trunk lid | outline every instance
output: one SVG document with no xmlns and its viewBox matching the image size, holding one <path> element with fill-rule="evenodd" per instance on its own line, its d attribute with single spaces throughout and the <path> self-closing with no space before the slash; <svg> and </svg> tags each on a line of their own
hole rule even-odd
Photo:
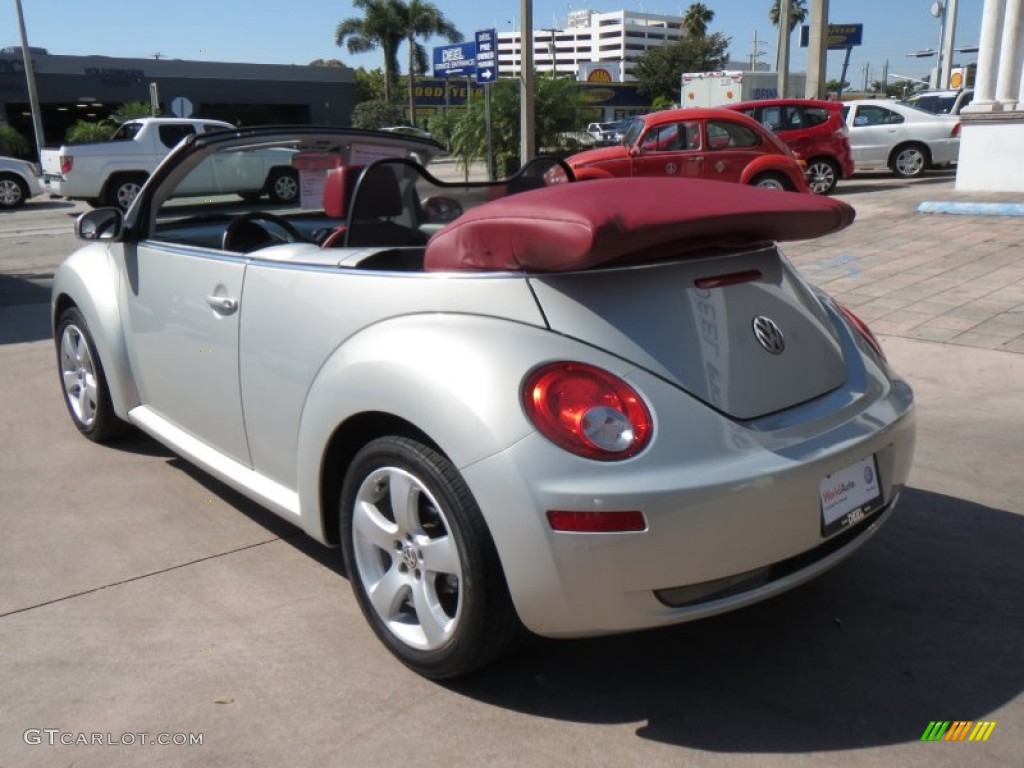
<svg viewBox="0 0 1024 768">
<path fill-rule="evenodd" d="M 672 382 L 714 408 L 736 419 L 752 419 L 814 399 L 840 386 L 845 379 L 845 365 L 836 332 L 819 301 L 774 246 L 757 250 L 631 267 L 534 276 L 529 279 L 552 330 L 607 351 Z M 774 328 L 781 332 L 781 351 Z M 757 318 L 761 337 L 754 331 Z"/>
</svg>

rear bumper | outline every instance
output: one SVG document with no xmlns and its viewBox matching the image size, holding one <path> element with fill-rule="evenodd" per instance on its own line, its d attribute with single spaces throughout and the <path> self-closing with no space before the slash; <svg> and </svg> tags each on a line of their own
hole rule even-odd
<svg viewBox="0 0 1024 768">
<path fill-rule="evenodd" d="M 655 441 L 646 453 L 622 463 L 599 464 L 569 457 L 536 434 L 502 453 L 462 470 L 494 534 L 515 605 L 525 625 L 538 634 L 555 637 L 586 636 L 662 626 L 721 613 L 770 597 L 821 574 L 850 555 L 878 529 L 891 513 L 910 471 L 915 436 L 912 396 L 907 385 L 897 381 L 862 398 L 856 414 L 831 412 L 814 427 L 803 425 L 766 430 L 767 424 L 733 422 L 705 408 L 698 418 L 661 409 Z M 826 539 L 822 537 L 820 491 L 822 479 L 873 454 L 876 458 L 884 506 L 848 530 Z M 578 534 L 551 531 L 544 514 L 549 510 L 641 510 L 648 528 L 636 533 Z M 662 383 L 639 374 L 630 381 L 655 402 L 671 395 Z"/>
</svg>

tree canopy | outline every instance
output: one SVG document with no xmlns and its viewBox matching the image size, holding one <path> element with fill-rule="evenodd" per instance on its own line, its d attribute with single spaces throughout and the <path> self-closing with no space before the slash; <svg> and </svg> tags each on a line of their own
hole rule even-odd
<svg viewBox="0 0 1024 768">
<path fill-rule="evenodd" d="M 335 32 L 335 41 L 338 46 L 346 46 L 350 54 L 367 53 L 379 48 L 383 54 L 385 79 L 384 86 L 384 99 L 391 102 L 391 86 L 398 70 L 397 55 L 399 47 L 405 36 L 401 0 L 352 0 L 352 7 L 363 12 L 363 17 L 350 17 L 338 23 Z"/>
<path fill-rule="evenodd" d="M 414 88 L 414 77 L 417 72 L 423 73 L 428 67 L 425 48 L 416 39 L 420 37 L 427 38 L 434 36 L 442 36 L 451 43 L 463 41 L 463 36 L 458 30 L 433 3 L 423 0 L 411 0 L 407 3 L 398 0 L 403 24 L 403 34 L 407 41 L 409 58 L 408 77 L 409 119 L 411 125 L 416 126 Z"/>
<path fill-rule="evenodd" d="M 808 11 L 806 4 L 806 0 L 789 0 L 790 9 L 789 24 L 789 32 L 791 33 L 798 25 L 803 23 L 807 19 Z M 769 18 L 773 26 L 778 27 L 780 22 L 781 8 L 781 4 L 780 0 L 772 0 L 769 12 Z"/>
<path fill-rule="evenodd" d="M 683 29 L 690 35 L 694 37 L 702 37 L 706 36 L 708 26 L 715 16 L 715 12 L 702 3 L 697 2 L 690 5 L 683 17 L 682 24 Z"/>
<path fill-rule="evenodd" d="M 681 75 L 685 72 L 697 72 L 722 70 L 728 61 L 728 49 L 731 39 L 719 32 L 705 37 L 686 37 L 676 43 L 649 49 L 637 59 L 634 71 L 640 93 L 653 99 L 660 97 L 676 103 L 680 98 Z"/>
</svg>

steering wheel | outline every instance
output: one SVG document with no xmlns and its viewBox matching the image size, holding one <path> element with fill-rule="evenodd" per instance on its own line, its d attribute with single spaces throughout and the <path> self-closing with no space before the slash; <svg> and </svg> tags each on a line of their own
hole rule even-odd
<svg viewBox="0 0 1024 768">
<path fill-rule="evenodd" d="M 224 231 L 221 242 L 221 250 L 246 252 L 268 246 L 281 239 L 255 222 L 260 220 L 272 223 L 281 229 L 288 236 L 286 242 L 301 242 L 307 240 L 289 221 L 272 213 L 260 211 L 252 211 L 234 217 Z"/>
</svg>

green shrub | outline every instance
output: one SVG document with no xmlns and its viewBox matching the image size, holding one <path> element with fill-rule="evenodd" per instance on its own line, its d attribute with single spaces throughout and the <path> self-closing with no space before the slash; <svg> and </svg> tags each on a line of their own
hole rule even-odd
<svg viewBox="0 0 1024 768">
<path fill-rule="evenodd" d="M 367 129 L 376 129 L 401 124 L 403 117 L 402 109 L 398 106 L 381 100 L 371 100 L 356 104 L 352 114 L 352 124 L 354 128 Z"/>
<path fill-rule="evenodd" d="M 26 138 L 15 129 L 9 125 L 5 124 L 0 124 L 0 155 L 20 157 L 28 157 L 30 150 L 30 144 Z"/>
<path fill-rule="evenodd" d="M 71 144 L 109 140 L 118 126 L 105 122 L 95 123 L 82 120 L 78 120 L 65 132 L 65 142 Z"/>
</svg>

